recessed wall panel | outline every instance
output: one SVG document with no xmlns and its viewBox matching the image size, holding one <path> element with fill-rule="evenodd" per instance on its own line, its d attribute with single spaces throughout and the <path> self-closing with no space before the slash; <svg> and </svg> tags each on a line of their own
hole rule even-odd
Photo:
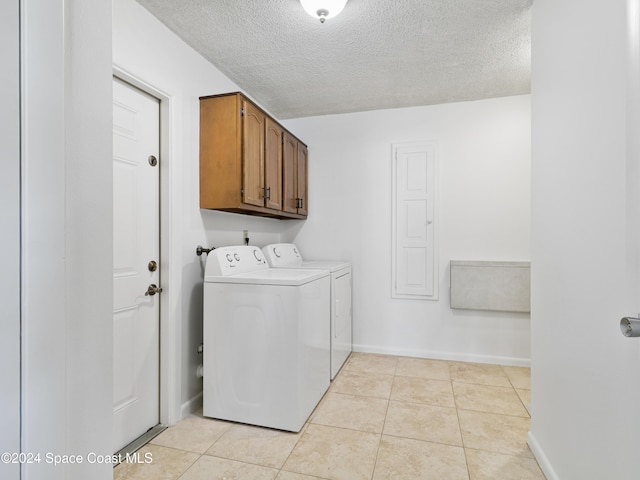
<svg viewBox="0 0 640 480">
<path fill-rule="evenodd" d="M 432 141 L 407 144 L 397 144 L 393 146 L 393 173 L 392 266 L 392 297 L 397 298 L 426 299 L 438 299 L 436 227 L 435 204 L 436 198 L 435 145 Z"/>
</svg>

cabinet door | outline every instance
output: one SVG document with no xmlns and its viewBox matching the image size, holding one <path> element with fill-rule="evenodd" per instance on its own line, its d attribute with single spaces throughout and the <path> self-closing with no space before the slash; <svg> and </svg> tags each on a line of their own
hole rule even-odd
<svg viewBox="0 0 640 480">
<path fill-rule="evenodd" d="M 283 147 L 282 136 L 282 130 L 276 122 L 267 117 L 266 120 L 265 143 L 265 171 L 264 169 L 265 181 L 264 185 L 266 195 L 265 202 L 265 206 L 272 209 L 282 210 L 282 151 Z"/>
<path fill-rule="evenodd" d="M 308 178 L 307 174 L 308 164 L 308 151 L 306 146 L 302 143 L 298 143 L 296 160 L 297 170 L 296 178 L 297 184 L 297 192 L 298 206 L 297 213 L 303 215 L 308 215 L 308 206 L 307 183 Z"/>
<path fill-rule="evenodd" d="M 297 155 L 298 143 L 296 139 L 285 131 L 283 134 L 283 150 L 282 155 L 283 167 L 283 205 L 282 210 L 289 213 L 297 213 Z"/>
<path fill-rule="evenodd" d="M 264 145 L 265 117 L 263 113 L 252 104 L 243 99 L 242 104 L 243 113 L 242 126 L 243 190 L 243 203 L 258 206 L 264 206 L 263 185 L 264 187 Z"/>
</svg>

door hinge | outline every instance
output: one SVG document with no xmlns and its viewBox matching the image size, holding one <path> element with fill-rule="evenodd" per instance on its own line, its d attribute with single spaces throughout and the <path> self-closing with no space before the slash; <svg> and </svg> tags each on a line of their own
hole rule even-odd
<svg viewBox="0 0 640 480">
<path fill-rule="evenodd" d="M 244 188 L 242 187 L 241 186 L 240 191 L 241 197 L 245 196 L 244 195 Z"/>
<path fill-rule="evenodd" d="M 243 116 L 245 115 L 245 108 L 243 107 L 241 107 L 241 112 L 240 110 L 241 116 Z"/>
</svg>

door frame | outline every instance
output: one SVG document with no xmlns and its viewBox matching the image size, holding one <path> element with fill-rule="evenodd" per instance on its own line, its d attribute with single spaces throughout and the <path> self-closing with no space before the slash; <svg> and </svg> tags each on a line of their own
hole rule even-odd
<svg viewBox="0 0 640 480">
<path fill-rule="evenodd" d="M 18 1 L 5 3 L 0 9 L 3 13 L 0 18 L 2 45 L 0 49 L 0 57 L 3 67 L 8 69 L 9 75 L 0 77 L 0 87 L 7 100 L 6 107 L 0 113 L 0 150 L 2 157 L 7 159 L 0 167 L 3 177 L 0 181 L 0 201 L 3 207 L 0 211 L 0 222 L 6 230 L 0 238 L 0 286 L 0 301 L 7 316 L 0 323 L 0 364 L 4 367 L 3 398 L 3 407 L 0 413 L 0 425 L 2 429 L 2 435 L 0 439 L 0 452 L 20 452 L 22 415 L 21 408 L 22 395 L 21 388 L 21 334 L 22 328 L 21 293 L 23 253 L 21 249 L 22 215 L 21 197 L 22 193 L 22 177 L 21 173 L 22 153 L 21 125 L 22 119 L 20 110 L 21 100 L 20 72 L 21 66 L 20 14 Z M 20 465 L 0 462 L 0 478 L 20 478 Z"/>
<path fill-rule="evenodd" d="M 172 99 L 170 95 L 116 65 L 113 65 L 113 76 L 128 83 L 159 100 L 160 104 L 160 166 L 160 197 L 159 201 L 160 213 L 160 275 L 163 291 L 160 297 L 160 343 L 159 347 L 160 363 L 159 379 L 160 383 L 159 400 L 160 424 L 171 425 L 180 420 L 181 410 L 181 380 L 179 356 L 179 349 L 181 333 L 178 323 L 170 313 L 177 310 L 180 287 L 180 266 L 170 264 L 173 260 L 172 247 L 177 244 L 172 225 L 171 205 L 172 191 L 171 185 L 172 171 L 171 138 L 170 122 L 172 111 Z"/>
</svg>

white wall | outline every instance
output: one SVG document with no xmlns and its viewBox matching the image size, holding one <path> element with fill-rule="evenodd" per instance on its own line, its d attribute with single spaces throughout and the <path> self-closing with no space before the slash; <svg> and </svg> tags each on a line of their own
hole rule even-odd
<svg viewBox="0 0 640 480">
<path fill-rule="evenodd" d="M 0 114 L 0 169 L 0 223 L 2 230 L 0 237 L 0 305 L 2 305 L 2 321 L 0 321 L 0 363 L 3 369 L 3 379 L 0 391 L 0 452 L 18 452 L 20 447 L 20 143 L 19 84 L 19 2 L 16 0 L 0 4 L 0 87 L 3 97 Z M 0 463 L 0 479 L 17 479 L 19 474 L 19 465 Z"/>
<path fill-rule="evenodd" d="M 109 455 L 111 448 L 112 389 L 112 310 L 111 159 L 111 0 L 87 2 L 80 0 L 25 0 L 21 3 L 22 99 L 22 278 L 22 451 L 42 454 L 41 462 L 23 465 L 23 479 L 112 479 L 112 467 L 106 464 L 54 465 L 46 461 L 46 453 L 86 456 L 90 452 Z"/>
<path fill-rule="evenodd" d="M 637 479 L 639 474 L 638 451 L 640 437 L 640 339 L 623 338 L 618 327 L 620 317 L 640 312 L 640 205 L 638 191 L 640 177 L 639 64 L 639 1 L 613 2 L 606 0 L 536 0 L 533 6 L 532 151 L 532 415 L 530 443 L 549 480 Z"/>
<path fill-rule="evenodd" d="M 358 348 L 389 352 L 527 364 L 529 356 L 529 315 L 452 311 L 448 307 L 448 259 L 529 260 L 529 100 L 527 96 L 442 106 L 295 120 L 283 122 L 310 146 L 310 216 L 308 221 L 284 221 L 199 210 L 199 96 L 238 90 L 237 86 L 133 0 L 114 0 L 113 65 L 166 96 L 164 115 L 169 117 L 169 136 L 163 140 L 163 161 L 170 179 L 166 189 L 169 230 L 164 240 L 169 252 L 169 284 L 163 295 L 168 301 L 168 322 L 173 323 L 176 354 L 175 377 L 181 391 L 175 403 L 183 407 L 178 414 L 175 409 L 163 421 L 174 422 L 196 405 L 202 382 L 194 376 L 200 359 L 195 350 L 202 338 L 202 259 L 195 256 L 196 245 L 215 246 L 242 243 L 242 229 L 249 229 L 252 244 L 262 245 L 282 240 L 297 240 L 309 255 L 350 259 L 354 262 L 355 336 Z M 390 300 L 390 268 L 391 142 L 426 140 L 440 141 L 441 210 L 440 233 L 441 300 L 437 303 Z M 376 266 L 366 260 L 383 252 L 383 263 Z M 342 178 L 332 174 L 338 169 L 346 171 Z M 335 229 L 348 235 L 334 235 Z"/>
<path fill-rule="evenodd" d="M 529 314 L 452 310 L 449 306 L 449 260 L 505 260 L 528 261 L 530 257 L 530 97 L 525 95 L 473 102 L 297 119 L 283 122 L 309 144 L 310 159 L 309 172 L 310 218 L 304 223 L 292 224 L 282 236 L 285 241 L 295 240 L 306 258 L 343 259 L 353 261 L 353 283 L 354 346 L 357 350 L 430 357 L 527 365 L 530 357 Z M 391 200 L 392 190 L 391 143 L 433 140 L 438 143 L 438 216 L 440 301 L 399 300 L 391 298 Z"/>
<path fill-rule="evenodd" d="M 115 66 L 166 95 L 161 114 L 167 122 L 163 137 L 161 163 L 168 176 L 163 183 L 165 211 L 163 237 L 164 256 L 170 263 L 163 285 L 168 307 L 163 314 L 163 321 L 172 324 L 170 340 L 176 344 L 167 346 L 163 355 L 171 348 L 176 349 L 174 374 L 178 396 L 163 422 L 173 423 L 196 406 L 202 390 L 202 382 L 196 375 L 196 369 L 201 360 L 195 349 L 202 341 L 202 282 L 205 256 L 196 257 L 196 245 L 217 246 L 243 243 L 243 230 L 248 229 L 252 244 L 261 245 L 279 241 L 283 221 L 199 209 L 199 96 L 236 91 L 240 88 L 176 36 L 146 10 L 133 0 L 115 0 L 113 11 L 113 62 Z"/>
</svg>

